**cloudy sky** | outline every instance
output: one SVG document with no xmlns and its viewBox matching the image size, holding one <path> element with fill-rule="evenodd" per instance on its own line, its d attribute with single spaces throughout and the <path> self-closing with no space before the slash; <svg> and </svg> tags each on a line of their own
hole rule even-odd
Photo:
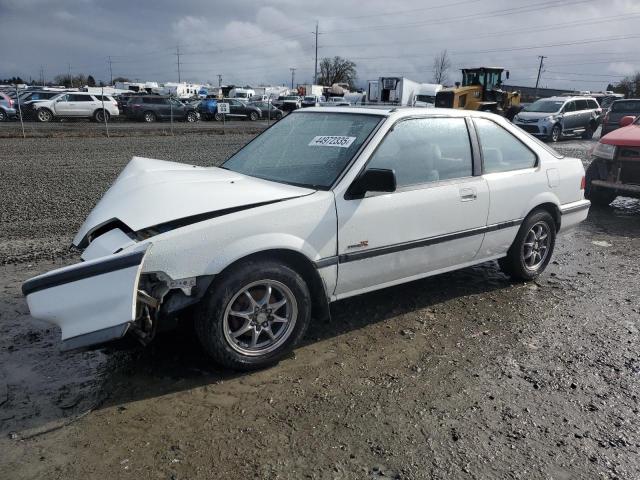
<svg viewBox="0 0 640 480">
<path fill-rule="evenodd" d="M 228 2 L 205 0 L 0 0 L 0 78 L 16 75 L 40 78 L 41 67 L 47 80 L 71 68 L 73 73 L 91 74 L 98 80 L 109 81 L 109 55 L 112 61 L 113 75 L 158 82 L 178 80 L 177 47 L 180 54 L 182 80 L 217 83 L 220 74 L 225 84 L 290 84 L 292 67 L 296 67 L 296 84 L 313 80 L 316 20 L 319 24 L 319 57 L 340 55 L 355 61 L 360 84 L 383 75 L 404 76 L 420 82 L 431 82 L 433 57 L 446 48 L 453 64 L 449 77 L 450 83 L 459 80 L 459 68 L 464 66 L 495 65 L 510 69 L 512 85 L 535 85 L 539 55 L 546 56 L 541 86 L 597 91 L 640 68 L 640 0 L 371 0 L 363 1 L 235 0 Z"/>
</svg>

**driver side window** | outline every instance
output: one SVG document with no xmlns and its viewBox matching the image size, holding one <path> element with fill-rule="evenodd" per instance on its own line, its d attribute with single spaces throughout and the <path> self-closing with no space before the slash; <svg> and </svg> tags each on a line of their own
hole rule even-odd
<svg viewBox="0 0 640 480">
<path fill-rule="evenodd" d="M 576 111 L 576 106 L 575 102 L 571 101 L 571 102 L 566 103 L 564 107 L 563 108 L 563 112 L 572 112 Z"/>
<path fill-rule="evenodd" d="M 395 170 L 397 188 L 414 185 L 472 176 L 472 157 L 469 136 L 464 118 L 421 118 L 401 121 L 395 125 L 372 156 L 367 168 L 380 168 Z"/>
</svg>

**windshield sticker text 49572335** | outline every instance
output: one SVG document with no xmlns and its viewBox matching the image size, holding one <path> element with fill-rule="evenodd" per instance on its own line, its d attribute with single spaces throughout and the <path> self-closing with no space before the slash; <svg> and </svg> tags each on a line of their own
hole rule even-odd
<svg viewBox="0 0 640 480">
<path fill-rule="evenodd" d="M 307 146 L 324 146 L 345 148 L 349 148 L 354 141 L 355 141 L 356 137 L 342 136 L 315 136 L 312 140 Z"/>
</svg>

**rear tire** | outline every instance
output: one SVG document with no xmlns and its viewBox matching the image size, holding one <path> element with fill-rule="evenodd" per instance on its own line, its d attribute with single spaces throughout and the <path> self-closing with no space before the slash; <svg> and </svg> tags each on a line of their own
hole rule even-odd
<svg viewBox="0 0 640 480">
<path fill-rule="evenodd" d="M 256 112 L 251 112 L 249 116 L 249 119 L 252 121 L 257 121 L 259 117 L 258 113 Z"/>
<path fill-rule="evenodd" d="M 582 136 L 582 140 L 583 139 L 589 140 L 592 139 L 595 132 L 596 127 L 591 122 L 586 128 L 585 132 L 583 132 Z"/>
<path fill-rule="evenodd" d="M 215 121 L 222 122 L 224 118 L 223 119 L 223 114 L 219 113 L 216 113 L 214 116 Z"/>
<path fill-rule="evenodd" d="M 8 116 L 6 112 L 2 109 L 0 107 L 0 122 L 4 122 L 8 120 Z"/>
<path fill-rule="evenodd" d="M 143 121 L 147 123 L 152 123 L 157 121 L 157 117 L 155 113 L 150 111 L 146 111 L 148 112 L 144 112 L 143 117 Z"/>
<path fill-rule="evenodd" d="M 249 261 L 232 268 L 212 285 L 195 312 L 195 324 L 197 335 L 206 352 L 218 363 L 232 369 L 246 371 L 272 366 L 290 352 L 302 338 L 310 322 L 312 300 L 308 287 L 303 279 L 296 271 L 285 265 L 269 261 Z M 267 298 L 267 288 L 271 288 L 271 292 Z"/>
<path fill-rule="evenodd" d="M 603 179 L 600 170 L 600 162 L 593 160 L 587 169 L 585 175 L 585 198 L 591 201 L 594 206 L 605 207 L 609 206 L 614 201 L 617 196 L 616 192 L 612 190 L 592 186 L 592 181 L 595 180 Z"/>
<path fill-rule="evenodd" d="M 524 220 L 513 243 L 508 251 L 507 256 L 499 260 L 499 264 L 503 272 L 515 280 L 528 281 L 533 280 L 543 272 L 551 259 L 555 245 L 556 231 L 555 221 L 550 213 L 544 210 L 534 210 Z"/>
<path fill-rule="evenodd" d="M 105 122 L 105 117 L 107 122 L 110 120 L 110 115 L 108 111 L 98 110 L 94 113 L 94 119 L 96 122 L 103 123 Z"/>
</svg>

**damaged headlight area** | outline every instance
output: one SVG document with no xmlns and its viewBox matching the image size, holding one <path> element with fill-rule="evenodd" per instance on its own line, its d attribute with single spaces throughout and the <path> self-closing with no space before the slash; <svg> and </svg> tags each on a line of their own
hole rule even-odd
<svg viewBox="0 0 640 480">
<path fill-rule="evenodd" d="M 138 286 L 136 308 L 136 317 L 129 330 L 142 344 L 146 345 L 152 341 L 158 331 L 166 331 L 176 327 L 178 320 L 178 315 L 190 307 L 198 303 L 209 287 L 213 279 L 213 275 L 175 279 L 171 278 L 163 272 L 141 274 Z"/>
</svg>

